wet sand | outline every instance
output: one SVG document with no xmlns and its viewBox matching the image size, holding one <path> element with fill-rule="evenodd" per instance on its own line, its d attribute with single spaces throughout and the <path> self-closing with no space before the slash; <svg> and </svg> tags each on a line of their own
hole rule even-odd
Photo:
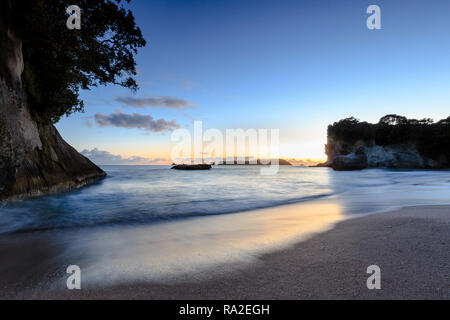
<svg viewBox="0 0 450 320">
<path fill-rule="evenodd" d="M 126 283 L 97 287 L 90 286 L 70 291 L 59 286 L 46 290 L 45 280 L 35 274 L 51 274 L 44 265 L 37 263 L 33 274 L 21 278 L 19 282 L 10 279 L 19 279 L 20 269 L 10 270 L 14 262 L 10 259 L 0 259 L 0 298 L 25 299 L 450 299 L 450 206 L 422 206 L 405 208 L 396 211 L 365 216 L 342 221 L 330 230 L 318 234 L 281 250 L 255 256 L 253 262 L 232 272 L 204 279 L 188 275 L 174 282 L 166 281 L 141 281 L 137 279 Z M 14 253 L 21 249 L 21 256 L 26 255 L 27 264 L 32 264 L 46 257 L 51 257 L 59 252 L 58 243 L 48 247 L 48 238 L 41 247 L 36 236 L 17 234 L 9 237 L 5 235 L 0 238 L 0 255 L 14 257 Z M 381 269 L 381 290 L 367 290 L 366 281 L 369 276 L 365 271 L 369 265 L 378 265 Z M 54 269 L 52 277 L 64 277 L 60 269 Z M 39 290 L 33 288 L 37 285 L 41 286 Z"/>
</svg>

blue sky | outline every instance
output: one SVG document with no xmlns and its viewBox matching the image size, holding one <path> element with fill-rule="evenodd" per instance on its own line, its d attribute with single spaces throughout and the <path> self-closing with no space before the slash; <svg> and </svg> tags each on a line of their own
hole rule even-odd
<svg viewBox="0 0 450 320">
<path fill-rule="evenodd" d="M 205 128 L 280 128 L 280 154 L 286 158 L 324 158 L 327 125 L 342 118 L 352 116 L 369 121 L 376 121 L 385 114 L 394 113 L 417 118 L 431 117 L 436 120 L 450 115 L 450 2 L 417 0 L 378 1 L 342 0 L 338 1 L 264 0 L 225 0 L 153 1 L 133 0 L 130 6 L 148 44 L 136 57 L 140 90 L 134 95 L 127 90 L 114 86 L 96 88 L 81 93 L 86 105 L 86 113 L 73 115 L 60 121 L 57 126 L 64 138 L 79 150 L 97 148 L 122 157 L 169 158 L 171 147 L 170 132 L 149 132 L 141 129 L 99 126 L 93 117 L 97 112 L 107 116 L 119 110 L 123 113 L 150 116 L 155 120 L 175 121 L 182 127 L 191 126 L 191 119 L 202 120 Z M 144 108 L 126 107 L 115 99 L 120 97 L 142 99 L 161 97 L 173 97 L 189 103 L 189 108 L 185 109 L 149 106 Z M 381 7 L 382 30 L 368 30 L 366 26 L 366 8 L 373 3 Z"/>
</svg>

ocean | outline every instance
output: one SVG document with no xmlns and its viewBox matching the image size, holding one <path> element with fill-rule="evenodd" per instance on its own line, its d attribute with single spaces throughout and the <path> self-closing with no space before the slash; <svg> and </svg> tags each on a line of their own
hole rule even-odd
<svg viewBox="0 0 450 320">
<path fill-rule="evenodd" d="M 66 268 L 70 265 L 80 266 L 83 276 L 83 286 L 92 288 L 136 281 L 191 281 L 206 278 L 221 277 L 259 263 L 263 254 L 282 249 L 331 228 L 336 224 L 346 219 L 408 206 L 450 204 L 450 171 L 402 170 L 373 169 L 348 172 L 337 172 L 327 168 L 280 167 L 279 174 L 264 177 L 257 166 L 217 166 L 208 171 L 171 171 L 169 166 L 102 166 L 108 175 L 104 180 L 72 192 L 33 198 L 27 200 L 2 204 L 0 208 L 0 255 L 5 257 L 0 271 L 4 276 L 2 286 L 29 286 L 29 279 L 33 279 L 35 288 L 65 288 Z"/>
<path fill-rule="evenodd" d="M 339 204 L 345 215 L 356 215 L 388 210 L 404 206 L 438 204 L 450 204 L 450 171 L 401 170 L 373 169 L 361 171 L 337 172 L 327 168 L 310 168 L 290 166 L 281 166 L 278 174 L 270 176 L 260 175 L 259 166 L 217 166 L 208 171 L 186 171 L 170 170 L 168 166 L 102 166 L 108 175 L 105 179 L 87 187 L 61 194 L 33 198 L 17 202 L 0 204 L 0 233 L 65 228 L 81 228 L 103 225 L 151 224 L 156 222 L 171 221 L 199 216 L 220 215 L 321 199 L 332 199 Z"/>
</svg>

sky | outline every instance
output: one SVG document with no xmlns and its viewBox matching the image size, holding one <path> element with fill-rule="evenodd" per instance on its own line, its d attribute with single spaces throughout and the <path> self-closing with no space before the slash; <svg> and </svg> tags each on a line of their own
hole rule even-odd
<svg viewBox="0 0 450 320">
<path fill-rule="evenodd" d="M 450 2 L 446 0 L 398 0 L 394 1 L 336 0 L 188 0 L 135 0 L 126 6 L 131 9 L 148 45 L 136 55 L 139 91 L 134 94 L 126 89 L 111 85 L 81 92 L 81 98 L 85 101 L 86 111 L 63 118 L 57 125 L 62 136 L 78 150 L 99 164 L 155 164 L 170 163 L 170 155 L 175 142 L 171 141 L 171 133 L 177 128 L 193 129 L 193 119 L 202 121 L 204 130 L 214 128 L 224 131 L 228 129 L 280 129 L 280 157 L 288 159 L 324 159 L 327 125 L 349 116 L 375 123 L 384 115 L 394 113 L 413 118 L 431 118 L 438 120 L 450 116 Z M 381 8 L 381 30 L 369 30 L 366 25 L 368 6 L 374 4 Z"/>
</svg>

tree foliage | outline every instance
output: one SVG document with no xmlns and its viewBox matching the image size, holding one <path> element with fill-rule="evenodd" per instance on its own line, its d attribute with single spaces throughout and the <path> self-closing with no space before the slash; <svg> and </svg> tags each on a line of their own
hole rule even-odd
<svg viewBox="0 0 450 320">
<path fill-rule="evenodd" d="M 2 0 L 0 15 L 5 24 L 23 43 L 22 49 L 25 65 L 22 79 L 27 92 L 29 105 L 32 112 L 44 121 L 56 122 L 64 115 L 83 110 L 84 106 L 83 102 L 79 97 L 79 90 L 110 84 L 116 84 L 134 90 L 138 89 L 134 77 L 136 73 L 136 64 L 134 57 L 139 47 L 143 47 L 146 43 L 139 28 L 136 26 L 134 18 L 130 10 L 126 10 L 122 0 L 77 0 L 76 4 L 81 8 L 81 30 L 69 30 L 66 25 L 68 14 L 65 10 L 74 2 L 69 0 Z"/>
<path fill-rule="evenodd" d="M 450 117 L 446 118 L 435 123 L 432 119 L 427 118 L 419 120 L 415 119 L 408 119 L 402 116 L 392 114 L 382 117 L 377 124 L 362 122 L 352 117 L 341 120 L 328 127 L 328 136 L 335 140 L 341 140 L 351 144 L 358 140 L 369 141 L 373 141 L 378 145 L 383 146 L 397 144 L 415 144 L 423 155 L 427 156 L 433 159 L 438 159 L 443 156 L 450 162 Z"/>
</svg>

